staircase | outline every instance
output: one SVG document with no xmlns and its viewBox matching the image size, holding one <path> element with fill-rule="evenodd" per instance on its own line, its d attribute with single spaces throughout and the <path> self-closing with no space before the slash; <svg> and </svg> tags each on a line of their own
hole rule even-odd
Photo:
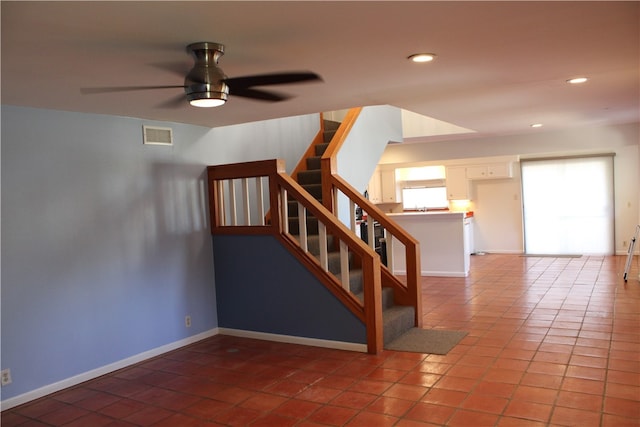
<svg viewBox="0 0 640 427">
<path fill-rule="evenodd" d="M 311 195 L 322 204 L 322 187 L 321 158 L 341 123 L 324 120 L 324 127 L 323 142 L 315 145 L 312 154 L 305 159 L 306 165 L 306 170 L 298 171 L 296 178 L 298 183 Z M 383 341 L 385 346 L 408 330 L 415 326 L 415 309 L 411 306 L 399 305 L 394 302 L 394 290 L 390 287 L 382 287 L 383 328 Z M 349 275 L 349 290 L 363 302 L 363 279 L 362 270 L 352 264 L 354 260 L 350 258 Z M 307 220 L 306 226 L 308 235 L 309 252 L 318 257 L 320 251 L 318 233 L 318 220 L 310 216 Z M 329 271 L 336 276 L 340 276 L 340 255 L 337 249 L 332 236 L 327 236 L 328 242 Z M 293 235 L 298 235 L 300 227 L 298 216 L 298 204 L 294 201 L 288 201 L 289 225 L 289 232 Z"/>
</svg>

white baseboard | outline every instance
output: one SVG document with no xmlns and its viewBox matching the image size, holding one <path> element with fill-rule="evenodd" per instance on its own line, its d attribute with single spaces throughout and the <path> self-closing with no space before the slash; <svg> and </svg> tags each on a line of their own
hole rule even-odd
<svg viewBox="0 0 640 427">
<path fill-rule="evenodd" d="M 421 276 L 442 277 L 468 277 L 469 273 L 460 272 L 454 271 L 433 271 L 421 270 Z M 406 275 L 406 270 L 394 270 L 392 274 L 399 275 Z"/>
<path fill-rule="evenodd" d="M 78 384 L 135 364 L 196 342 L 219 334 L 219 328 L 215 328 L 199 334 L 168 344 L 146 351 L 116 362 L 109 364 L 42 387 L 2 401 L 0 403 L 0 410 L 3 411 L 28 402 Z"/>
<path fill-rule="evenodd" d="M 422 271 L 421 274 L 422 276 L 441 277 L 468 277 L 469 273 L 467 271 L 467 273 L 460 271 Z"/>
<path fill-rule="evenodd" d="M 367 345 L 365 344 L 310 338 L 276 334 L 252 331 L 223 328 L 219 328 L 219 333 L 222 335 L 226 335 L 247 338 L 278 342 L 335 349 L 360 352 L 367 352 Z"/>
<path fill-rule="evenodd" d="M 619 255 L 628 256 L 628 249 L 626 250 L 616 250 L 615 255 Z M 633 255 L 636 256 L 640 255 L 640 251 L 636 250 L 635 249 Z"/>
</svg>

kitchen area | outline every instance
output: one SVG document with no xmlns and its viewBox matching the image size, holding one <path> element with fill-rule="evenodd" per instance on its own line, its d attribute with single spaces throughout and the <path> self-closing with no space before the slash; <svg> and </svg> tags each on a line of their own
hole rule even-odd
<svg viewBox="0 0 640 427">
<path fill-rule="evenodd" d="M 369 183 L 367 190 L 367 197 L 401 227 L 419 241 L 421 258 L 421 276 L 468 277 L 470 267 L 470 256 L 483 251 L 476 241 L 476 235 L 482 236 L 484 229 L 495 229 L 488 221 L 478 223 L 475 219 L 488 219 L 484 214 L 497 208 L 489 203 L 490 197 L 485 196 L 485 204 L 480 203 L 479 195 L 494 187 L 499 193 L 506 184 L 513 195 L 514 202 L 519 203 L 519 194 L 513 178 L 518 171 L 517 164 L 518 158 L 512 156 L 496 158 L 481 158 L 451 161 L 444 164 L 378 165 Z M 387 265 L 395 274 L 404 274 L 405 258 L 403 246 L 389 238 L 383 238 L 385 232 L 381 229 L 378 233 L 382 241 L 379 253 L 384 254 L 383 262 L 390 261 Z"/>
</svg>

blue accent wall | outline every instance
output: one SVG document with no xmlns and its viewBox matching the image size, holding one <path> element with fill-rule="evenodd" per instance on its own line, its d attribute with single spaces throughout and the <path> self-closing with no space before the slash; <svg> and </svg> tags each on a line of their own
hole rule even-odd
<svg viewBox="0 0 640 427">
<path fill-rule="evenodd" d="M 150 122 L 140 119 L 27 108 L 2 105 L 1 128 L 1 369 L 11 368 L 13 382 L 0 390 L 4 401 L 217 328 L 213 250 L 209 224 L 206 179 L 206 165 L 284 157 L 291 170 L 319 129 L 318 114 L 215 129 L 182 124 Z M 172 127 L 174 134 L 174 146 L 142 146 L 142 124 Z M 185 328 L 185 315 L 192 317 L 192 327 Z"/>
<path fill-rule="evenodd" d="M 213 240 L 219 327 L 356 343 L 366 343 L 366 330 L 364 324 L 354 315 L 329 291 L 273 236 L 240 236 L 214 235 Z"/>
</svg>

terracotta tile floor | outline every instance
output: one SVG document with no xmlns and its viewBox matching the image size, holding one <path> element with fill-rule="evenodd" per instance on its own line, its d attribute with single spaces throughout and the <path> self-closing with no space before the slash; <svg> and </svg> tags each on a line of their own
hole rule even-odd
<svg viewBox="0 0 640 427">
<path fill-rule="evenodd" d="M 625 257 L 537 258 L 512 255 L 488 255 L 472 257 L 472 274 L 467 278 L 423 278 L 425 327 L 465 330 L 470 334 L 446 356 L 391 352 L 373 356 L 357 353 L 221 336 L 220 335 L 2 413 L 2 427 L 50 425 L 79 426 L 213 426 L 217 425 L 286 426 L 418 426 L 433 425 L 468 426 L 640 426 L 640 290 L 636 260 L 626 285 L 622 279 Z"/>
</svg>

